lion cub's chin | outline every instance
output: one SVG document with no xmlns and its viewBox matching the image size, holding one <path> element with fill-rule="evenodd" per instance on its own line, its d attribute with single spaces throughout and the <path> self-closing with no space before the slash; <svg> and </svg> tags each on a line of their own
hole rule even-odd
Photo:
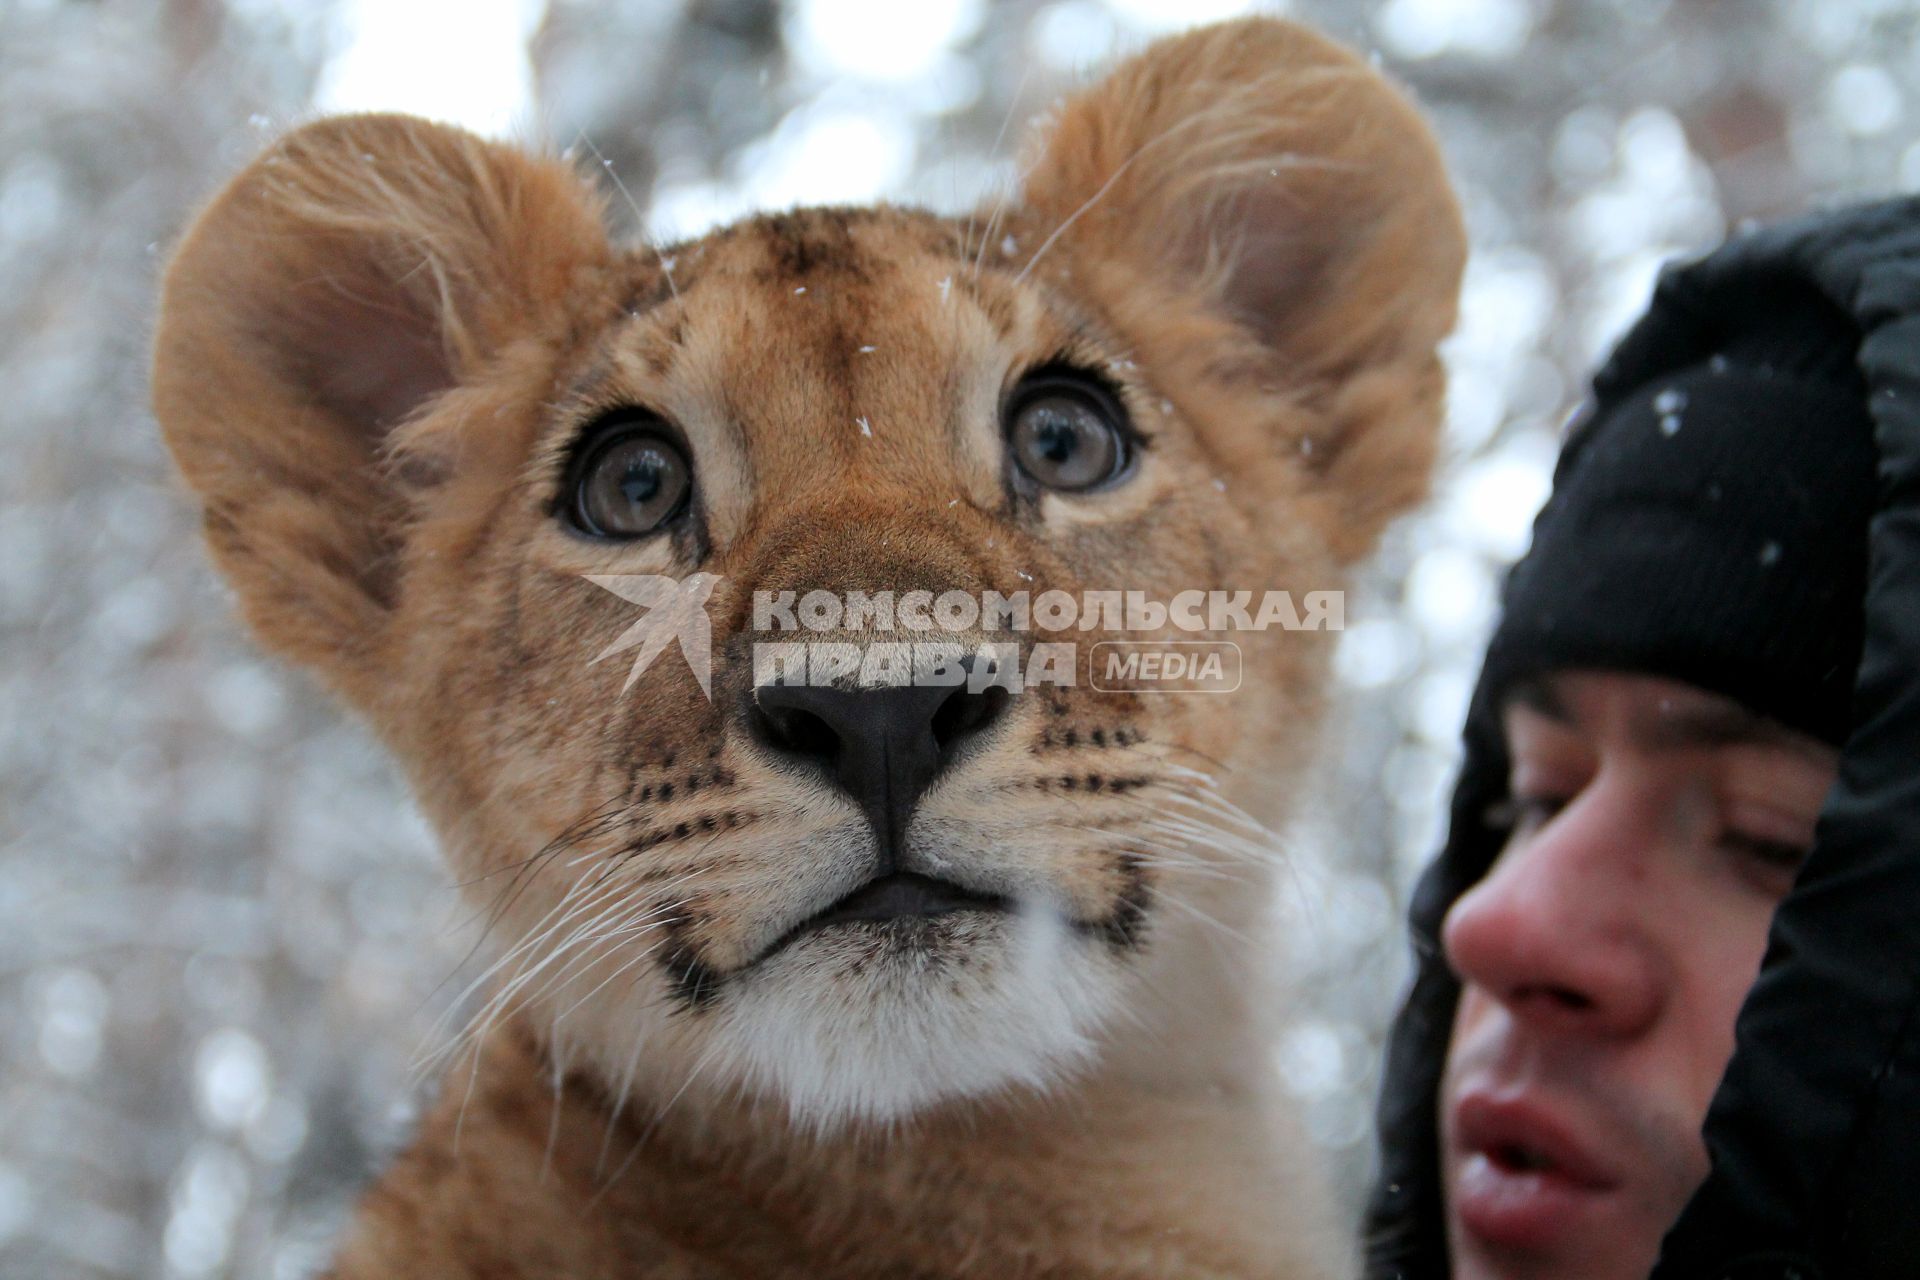
<svg viewBox="0 0 1920 1280">
<path fill-rule="evenodd" d="M 631 1000 L 623 1007 L 602 999 L 583 1024 L 570 1017 L 558 1029 L 604 1068 L 604 1077 L 636 1091 L 628 1104 L 640 1115 L 683 1098 L 739 1095 L 783 1105 L 797 1125 L 819 1132 L 900 1120 L 945 1102 L 1045 1089 L 1088 1065 L 1096 1056 L 1101 1029 L 1124 1003 L 1124 969 L 1101 940 L 1075 928 L 1050 909 L 1028 907 L 1009 911 L 963 911 L 932 918 L 842 924 L 806 933 L 726 980 L 726 997 L 703 1009 L 670 1009 Z M 632 1079 L 635 1061 L 675 1064 L 680 1080 L 651 1069 L 643 1082 Z"/>
</svg>

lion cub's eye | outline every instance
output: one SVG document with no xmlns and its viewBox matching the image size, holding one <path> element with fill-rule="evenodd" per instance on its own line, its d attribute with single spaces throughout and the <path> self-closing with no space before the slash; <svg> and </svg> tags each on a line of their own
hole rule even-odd
<svg viewBox="0 0 1920 1280">
<path fill-rule="evenodd" d="M 588 441 L 573 472 L 568 513 L 575 526 L 588 534 L 610 538 L 638 538 L 655 532 L 686 509 L 691 491 L 691 469 L 684 452 L 649 419 L 611 423 Z"/>
<path fill-rule="evenodd" d="M 1097 489 L 1118 480 L 1128 471 L 1131 460 L 1130 438 L 1122 425 L 1123 413 L 1106 391 L 1090 379 L 1068 373 L 1044 373 L 1028 379 L 1018 390 L 1010 406 L 1008 427 L 1011 452 L 1020 469 L 1038 484 L 1061 492 L 1082 492 Z"/>
</svg>

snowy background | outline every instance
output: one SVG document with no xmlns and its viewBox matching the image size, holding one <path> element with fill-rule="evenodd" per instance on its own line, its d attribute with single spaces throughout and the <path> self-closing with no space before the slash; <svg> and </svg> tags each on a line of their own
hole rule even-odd
<svg viewBox="0 0 1920 1280">
<path fill-rule="evenodd" d="M 0 1277 L 301 1277 L 314 1269 L 354 1189 L 407 1123 L 413 1059 L 461 950 L 453 900 L 392 768 L 299 677 L 254 655 L 209 570 L 144 405 L 145 357 L 157 265 L 192 204 L 278 130 L 322 110 L 404 108 L 502 133 L 598 147 L 659 235 L 692 233 L 754 206 L 889 196 L 959 210 L 1008 181 L 1012 166 L 992 145 L 1086 71 L 1161 31 L 1246 9 L 1232 0 L 824 0 L 321 2 L 0 0 Z M 1643 303 L 1659 261 L 1708 246 L 1741 221 L 1920 184 L 1920 10 L 1899 0 L 1297 0 L 1276 6 L 1358 45 L 1415 88 L 1437 120 L 1466 202 L 1473 241 L 1441 493 L 1430 513 L 1397 531 L 1368 590 L 1349 602 L 1340 671 L 1349 689 L 1325 792 L 1342 799 L 1301 831 L 1314 886 L 1293 927 L 1309 1002 L 1275 1064 L 1303 1100 L 1313 1134 L 1360 1186 L 1378 1036 L 1402 976 L 1401 891 L 1430 849 L 1498 567 L 1520 551 L 1581 374 Z"/>
</svg>

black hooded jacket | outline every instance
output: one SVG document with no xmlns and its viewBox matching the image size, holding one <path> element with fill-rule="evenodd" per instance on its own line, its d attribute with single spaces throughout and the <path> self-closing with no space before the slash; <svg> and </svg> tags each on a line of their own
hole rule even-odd
<svg viewBox="0 0 1920 1280">
<path fill-rule="evenodd" d="M 1725 318 L 1781 284 L 1822 295 L 1855 323 L 1877 458 L 1877 490 L 1868 536 L 1864 637 L 1839 777 L 1819 821 L 1814 850 L 1775 916 L 1762 969 L 1736 1023 L 1736 1051 L 1705 1121 L 1711 1172 L 1663 1244 L 1654 1280 L 1867 1280 L 1920 1276 L 1920 199 L 1907 198 L 1816 216 L 1741 236 L 1706 258 L 1665 272 L 1649 309 L 1594 380 L 1600 398 L 1704 360 L 1725 333 Z M 1411 912 L 1416 978 L 1392 1033 L 1380 1106 L 1381 1171 L 1367 1210 L 1368 1280 L 1441 1280 L 1449 1274 L 1437 1136 L 1437 1095 L 1460 987 L 1440 954 L 1440 927 L 1449 906 L 1490 869 L 1505 838 L 1485 817 L 1506 794 L 1508 770 L 1496 694 L 1485 674 L 1470 707 L 1447 845 L 1418 884 Z"/>
</svg>

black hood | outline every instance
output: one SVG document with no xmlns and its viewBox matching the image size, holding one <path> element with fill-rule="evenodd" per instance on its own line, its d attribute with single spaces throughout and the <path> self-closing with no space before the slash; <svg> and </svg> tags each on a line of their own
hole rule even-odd
<svg viewBox="0 0 1920 1280">
<path fill-rule="evenodd" d="M 1866 581 L 1866 518 L 1890 480 L 1873 472 L 1872 411 L 1920 412 L 1920 199 L 1903 199 L 1845 209 L 1745 234 L 1705 258 L 1667 269 L 1648 309 L 1593 380 L 1593 403 L 1604 407 L 1629 401 L 1649 387 L 1711 361 L 1752 325 L 1779 329 L 1783 299 L 1802 297 L 1845 321 L 1854 368 L 1847 371 L 1861 411 L 1843 425 L 1842 468 L 1860 490 L 1845 497 L 1858 528 L 1840 536 L 1859 542 L 1858 579 L 1822 583 L 1833 594 L 1815 609 L 1853 629 L 1818 656 L 1844 694 L 1851 692 L 1860 642 L 1860 601 Z M 1452 903 L 1488 873 L 1506 838 L 1488 817 L 1506 796 L 1509 767 L 1499 720 L 1501 699 L 1521 667 L 1522 633 L 1538 625 L 1538 608 L 1518 619 L 1509 608 L 1496 632 L 1464 725 L 1464 763 L 1452 798 L 1446 845 L 1417 884 L 1410 913 L 1415 981 L 1391 1033 L 1379 1112 L 1381 1169 L 1366 1211 L 1368 1280 L 1435 1280 L 1448 1274 L 1438 1142 L 1438 1093 L 1460 987 L 1440 951 L 1440 925 Z M 1512 607 L 1562 499 L 1573 487 L 1593 436 L 1591 416 L 1570 434 L 1555 474 L 1555 494 L 1535 524 L 1535 547 L 1507 578 L 1502 601 Z M 1826 687 L 1815 705 L 1792 702 L 1782 718 L 1839 743 L 1852 716 Z M 1767 710 L 1761 681 L 1727 688 L 1728 693 Z M 1714 688 L 1689 667 L 1670 663 L 1664 673 Z M 1641 667 L 1602 660 L 1587 665 Z"/>
</svg>

